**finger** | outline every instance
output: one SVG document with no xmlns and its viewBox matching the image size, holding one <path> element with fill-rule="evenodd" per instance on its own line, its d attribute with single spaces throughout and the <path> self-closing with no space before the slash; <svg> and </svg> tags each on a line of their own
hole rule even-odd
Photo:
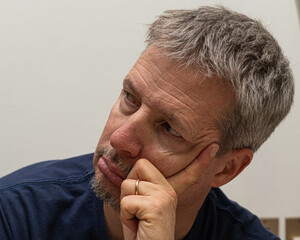
<svg viewBox="0 0 300 240">
<path fill-rule="evenodd" d="M 156 184 L 155 184 L 148 182 L 139 180 L 138 187 L 138 193 L 137 195 L 141 195 L 148 196 L 159 190 L 159 186 Z M 121 199 L 126 196 L 131 195 L 136 195 L 136 185 L 137 180 L 131 179 L 126 179 L 122 182 L 121 187 Z"/>
<path fill-rule="evenodd" d="M 219 147 L 216 143 L 212 143 L 203 150 L 202 151 L 198 157 L 193 161 L 184 169 L 178 173 L 167 179 L 171 186 L 173 187 L 177 194 L 180 194 L 190 186 L 197 182 L 197 181 L 199 177 L 209 166 L 211 162 L 215 156 L 219 148 Z"/>
<path fill-rule="evenodd" d="M 121 204 L 120 202 L 121 210 L 121 217 L 123 224 L 124 224 L 132 231 L 137 232 L 138 226 L 138 219 L 142 219 L 142 214 L 141 209 L 147 209 L 149 208 L 148 197 L 143 196 L 139 195 L 130 195 L 121 199 Z"/>
<path fill-rule="evenodd" d="M 127 179 L 139 179 L 144 181 L 151 182 L 155 184 L 168 184 L 167 180 L 165 178 L 159 170 L 149 161 L 145 159 L 139 159 L 135 164 L 131 170 L 127 177 Z"/>
</svg>

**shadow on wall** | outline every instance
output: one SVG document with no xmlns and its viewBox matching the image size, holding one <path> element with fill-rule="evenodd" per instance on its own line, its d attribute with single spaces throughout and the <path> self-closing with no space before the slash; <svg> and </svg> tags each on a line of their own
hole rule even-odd
<svg viewBox="0 0 300 240">
<path fill-rule="evenodd" d="M 299 23 L 299 29 L 300 27 L 300 0 L 295 0 L 297 10 Z"/>
</svg>

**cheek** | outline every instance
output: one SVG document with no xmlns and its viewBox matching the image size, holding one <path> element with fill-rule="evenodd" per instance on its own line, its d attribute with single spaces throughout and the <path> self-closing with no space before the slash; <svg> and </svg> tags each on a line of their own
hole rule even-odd
<svg viewBox="0 0 300 240">
<path fill-rule="evenodd" d="M 163 175 L 167 178 L 174 175 L 178 173 L 190 165 L 197 157 L 204 147 L 200 145 L 195 145 L 197 146 L 184 147 L 184 149 L 180 149 L 180 151 L 172 150 L 165 151 L 159 148 L 162 146 L 156 146 L 156 148 L 154 148 L 150 149 L 149 154 L 150 154 L 156 152 L 157 153 L 154 159 L 153 157 L 153 162 L 149 159 L 160 171 Z M 162 151 L 157 151 L 159 149 Z"/>
<path fill-rule="evenodd" d="M 192 163 L 192 158 L 183 154 L 169 153 L 163 152 L 165 153 L 159 153 L 159 151 L 157 151 L 159 147 L 159 145 L 156 149 L 156 151 L 152 151 L 149 159 L 156 168 L 167 178 L 176 174 L 183 170 L 191 161 Z M 154 152 L 158 153 L 154 155 Z"/>
</svg>

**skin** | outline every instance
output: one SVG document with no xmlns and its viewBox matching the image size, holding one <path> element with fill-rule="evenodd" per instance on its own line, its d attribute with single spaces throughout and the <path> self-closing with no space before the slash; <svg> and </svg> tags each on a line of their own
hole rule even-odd
<svg viewBox="0 0 300 240">
<path fill-rule="evenodd" d="M 120 201 L 120 210 L 104 203 L 104 213 L 110 239 L 183 239 L 191 228 L 197 213 L 201 207 L 211 187 L 219 187 L 236 177 L 250 162 L 252 158 L 252 152 L 248 149 L 240 149 L 217 158 L 218 144 L 221 135 L 215 126 L 215 122 L 230 105 L 233 99 L 232 89 L 214 78 L 207 78 L 190 70 L 179 66 L 170 60 L 158 49 L 154 46 L 150 46 L 141 56 L 125 78 L 122 93 L 113 107 L 98 144 L 97 148 L 104 146 L 115 150 L 131 169 L 120 187 L 113 182 L 98 166 L 99 158 L 95 155 L 94 161 L 95 175 Z M 136 179 L 140 179 L 139 188 L 139 195 L 135 195 L 135 187 Z M 117 168 L 109 157 L 105 156 L 108 165 Z"/>
</svg>

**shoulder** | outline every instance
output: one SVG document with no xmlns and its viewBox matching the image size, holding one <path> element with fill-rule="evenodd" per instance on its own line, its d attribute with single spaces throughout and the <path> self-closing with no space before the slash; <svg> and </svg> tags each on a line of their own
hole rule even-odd
<svg viewBox="0 0 300 240">
<path fill-rule="evenodd" d="M 256 216 L 246 209 L 241 206 L 237 203 L 227 198 L 225 194 L 218 188 L 213 188 L 210 192 L 207 198 L 206 203 L 210 210 L 214 209 L 215 217 L 217 221 L 216 227 L 220 233 L 222 233 L 230 239 L 260 239 L 264 240 L 268 239 L 279 239 L 279 238 L 266 229 L 261 223 L 257 216 Z"/>
<path fill-rule="evenodd" d="M 63 181 L 61 182 L 74 181 L 83 178 L 93 170 L 93 154 L 88 154 L 79 156 L 61 160 L 53 160 L 36 163 L 20 169 L 1 178 L 0 179 L 0 192 L 3 192 L 13 188 L 17 188 L 25 185 L 36 184 L 40 184 L 50 182 L 56 182 Z"/>
<path fill-rule="evenodd" d="M 45 239 L 45 236 L 54 236 L 61 239 L 94 239 L 95 232 L 94 225 L 97 213 L 93 210 L 95 206 L 101 204 L 91 190 L 90 181 L 94 175 L 93 164 L 93 153 L 81 156 L 60 160 L 45 161 L 31 165 L 16 171 L 0 179 L 0 230 L 0 239 L 5 230 L 5 236 L 11 236 L 15 239 L 31 239 L 31 235 L 38 239 Z M 65 229 L 74 229 L 74 231 L 65 231 Z"/>
<path fill-rule="evenodd" d="M 267 230 L 256 216 L 235 202 L 228 199 L 222 191 L 218 188 L 212 188 L 199 212 L 192 228 L 186 239 L 195 239 L 218 240 L 228 239 L 235 240 L 278 240 L 279 238 Z"/>
</svg>

